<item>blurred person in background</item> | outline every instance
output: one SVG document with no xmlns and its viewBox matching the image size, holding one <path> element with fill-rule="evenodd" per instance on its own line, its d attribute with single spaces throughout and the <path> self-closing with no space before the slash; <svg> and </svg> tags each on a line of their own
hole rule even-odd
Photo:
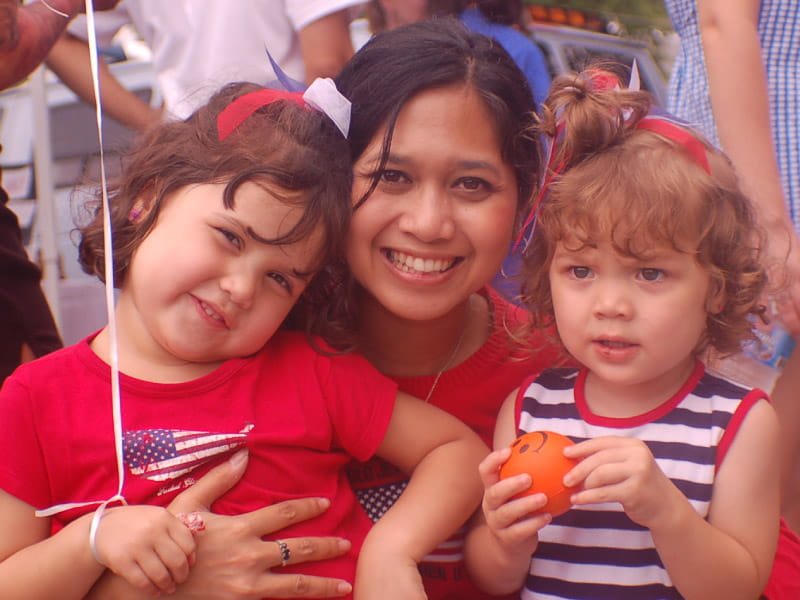
<svg viewBox="0 0 800 600">
<path fill-rule="evenodd" d="M 40 283 L 42 271 L 29 258 L 23 245 L 22 234 L 16 214 L 7 206 L 9 198 L 5 190 L 0 186 L 0 385 L 19 364 L 56 350 L 62 346 L 61 339 Z M 46 3 L 36 2 L 22 6 L 18 0 L 0 0 L 0 91 L 20 82 L 38 67 L 68 24 L 84 7 L 84 0 L 50 0 Z M 112 8 L 118 0 L 95 0 L 94 7 L 98 10 Z M 3 176 L 0 170 L 0 185 Z"/>
<path fill-rule="evenodd" d="M 306 83 L 318 77 L 334 77 L 353 53 L 348 27 L 352 10 L 364 0 L 324 0 L 312 3 L 304 0 L 241 0 L 235 3 L 219 2 L 212 0 L 122 0 L 115 11 L 97 17 L 96 26 L 101 43 L 108 45 L 123 25 L 131 23 L 151 51 L 153 63 L 164 102 L 163 110 L 168 117 L 184 119 L 222 85 L 236 81 L 249 81 L 266 86 L 276 79 L 267 56 L 267 50 L 283 71 L 292 78 Z M 93 103 L 84 23 L 76 22 L 55 46 L 47 59 L 48 64 L 71 89 L 87 102 Z M 101 87 L 105 109 L 111 117 L 136 130 L 141 130 L 162 118 L 162 109 L 149 106 L 117 82 L 106 66 L 101 64 Z"/>
<path fill-rule="evenodd" d="M 789 0 L 664 0 L 667 10 L 682 43 L 670 81 L 669 110 L 696 126 L 731 158 L 744 189 L 756 206 L 768 239 L 767 254 L 774 267 L 771 273 L 776 291 L 765 303 L 773 307 L 780 323 L 796 340 L 800 338 L 800 225 L 800 11 L 800 2 Z M 795 531 L 800 530 L 800 352 L 796 349 L 785 363 L 771 396 L 783 428 L 783 513 Z"/>
</svg>

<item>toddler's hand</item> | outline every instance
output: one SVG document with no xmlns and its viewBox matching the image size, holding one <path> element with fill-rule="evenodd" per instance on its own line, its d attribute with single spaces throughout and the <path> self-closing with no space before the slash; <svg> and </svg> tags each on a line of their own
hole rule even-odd
<svg viewBox="0 0 800 600">
<path fill-rule="evenodd" d="M 549 513 L 540 512 L 547 502 L 547 496 L 541 493 L 514 499 L 514 495 L 530 487 L 532 478 L 526 473 L 500 480 L 499 471 L 501 465 L 510 457 L 511 448 L 505 448 L 491 453 L 479 464 L 479 471 L 485 490 L 482 503 L 482 508 L 485 520 L 489 529 L 503 547 L 510 553 L 532 554 L 538 544 L 538 532 L 553 519 Z"/>
<path fill-rule="evenodd" d="M 102 564 L 137 588 L 155 595 L 174 592 L 177 584 L 182 583 L 188 576 L 190 567 L 193 563 L 196 546 L 194 536 L 186 524 L 163 508 L 155 506 L 122 506 L 107 509 L 100 522 L 95 539 L 97 555 Z"/>
<path fill-rule="evenodd" d="M 675 498 L 684 498 L 659 467 L 646 444 L 640 440 L 615 436 L 604 436 L 585 441 L 565 449 L 565 455 L 581 461 L 564 478 L 564 483 L 569 486 L 581 484 L 583 489 L 572 496 L 572 504 L 579 505 L 613 502 L 620 502 L 630 519 L 642 526 L 652 529 L 658 517 L 669 514 L 669 505 Z"/>
</svg>

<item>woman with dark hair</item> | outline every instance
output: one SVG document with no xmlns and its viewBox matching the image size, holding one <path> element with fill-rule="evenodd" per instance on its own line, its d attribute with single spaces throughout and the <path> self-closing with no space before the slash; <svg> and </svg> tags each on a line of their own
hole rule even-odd
<svg viewBox="0 0 800 600">
<path fill-rule="evenodd" d="M 357 347 L 378 369 L 398 382 L 401 389 L 450 412 L 474 428 L 488 444 L 499 404 L 527 366 L 538 371 L 555 358 L 541 337 L 531 341 L 537 353 L 513 348 L 508 332 L 525 318 L 488 286 L 504 259 L 519 215 L 526 208 L 538 182 L 540 159 L 538 139 L 529 131 L 534 122 L 534 104 L 522 74 L 502 48 L 487 37 L 474 34 L 452 18 L 416 23 L 377 35 L 354 56 L 337 78 L 337 85 L 354 105 L 349 141 L 354 167 L 354 211 L 347 251 L 351 307 Z M 460 536 L 455 536 L 420 565 L 428 598 L 481 598 L 463 573 Z M 376 520 L 403 490 L 407 477 L 383 461 L 354 464 L 349 475 L 364 507 Z"/>
</svg>

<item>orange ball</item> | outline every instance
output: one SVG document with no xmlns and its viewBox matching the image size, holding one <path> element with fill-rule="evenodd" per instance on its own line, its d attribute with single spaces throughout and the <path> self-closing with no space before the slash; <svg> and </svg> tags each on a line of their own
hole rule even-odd
<svg viewBox="0 0 800 600">
<path fill-rule="evenodd" d="M 532 479 L 532 484 L 528 489 L 516 495 L 515 498 L 543 492 L 548 498 L 548 502 L 540 512 L 549 512 L 555 517 L 569 510 L 571 506 L 570 497 L 575 488 L 563 485 L 563 477 L 578 461 L 563 456 L 563 448 L 575 444 L 568 437 L 550 431 L 534 431 L 522 435 L 511 444 L 512 454 L 500 469 L 500 477 L 503 479 L 523 473 L 528 473 Z"/>
</svg>

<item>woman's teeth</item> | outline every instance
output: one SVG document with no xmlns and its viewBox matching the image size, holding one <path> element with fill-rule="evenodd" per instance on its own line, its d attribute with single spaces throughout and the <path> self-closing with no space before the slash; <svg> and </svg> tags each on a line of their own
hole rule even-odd
<svg viewBox="0 0 800 600">
<path fill-rule="evenodd" d="M 453 259 L 444 260 L 442 259 L 425 259 L 408 255 L 404 253 L 395 251 L 389 251 L 388 256 L 391 262 L 398 268 L 406 272 L 427 273 L 438 273 L 446 271 L 454 265 L 457 260 Z"/>
</svg>

